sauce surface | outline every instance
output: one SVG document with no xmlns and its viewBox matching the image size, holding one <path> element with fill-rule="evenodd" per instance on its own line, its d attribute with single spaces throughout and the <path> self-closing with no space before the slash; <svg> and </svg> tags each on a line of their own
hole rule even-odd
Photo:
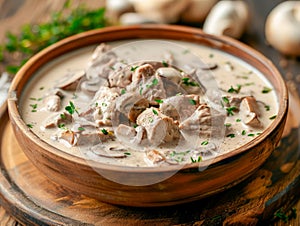
<svg viewBox="0 0 300 226">
<path fill-rule="evenodd" d="M 217 50 L 192 43 L 176 41 L 170 41 L 178 46 L 177 50 L 171 45 L 169 51 L 167 46 L 156 59 L 148 55 L 155 55 L 157 47 L 153 47 L 153 52 L 137 50 L 133 48 L 128 51 L 119 51 L 122 55 L 119 60 L 109 64 L 113 50 L 104 51 L 107 47 L 102 45 L 100 53 L 101 58 L 97 58 L 96 46 L 92 46 L 69 53 L 49 63 L 39 70 L 31 80 L 24 92 L 20 101 L 21 114 L 28 127 L 42 139 L 57 148 L 77 156 L 110 164 L 133 166 L 152 166 L 182 164 L 206 160 L 212 158 L 217 155 L 229 152 L 251 141 L 266 129 L 277 115 L 278 105 L 274 89 L 261 73 L 251 66 L 235 57 Z M 131 105 L 130 110 L 124 110 L 128 116 L 123 124 L 123 114 L 118 114 L 117 118 L 113 118 L 127 103 L 130 98 L 136 100 Z M 166 89 L 166 93 L 172 93 L 172 96 L 162 96 L 160 82 L 164 84 L 169 83 L 171 88 Z M 99 69 L 102 74 L 109 73 L 116 74 L 121 72 L 123 76 L 111 76 L 107 78 L 98 78 Z M 86 80 L 75 81 L 76 88 L 72 87 L 73 83 L 68 83 L 67 79 L 82 78 L 82 74 Z M 129 41 L 107 43 L 111 46 L 121 46 Z M 146 80 L 144 71 L 153 69 L 153 73 Z M 72 111 L 72 119 L 69 124 L 67 119 L 70 115 L 65 110 Z M 175 112 L 168 104 L 180 107 Z M 140 133 L 140 141 L 134 144 Z M 97 83 L 88 83 L 96 78 Z M 97 138 L 94 127 L 97 127 Z M 178 89 L 173 92 L 174 85 Z M 131 111 L 133 107 L 138 113 Z M 80 133 L 80 139 L 75 135 Z M 138 62 L 139 58 L 145 62 Z M 124 62 L 130 60 L 135 63 Z M 87 120 L 92 116 L 94 120 Z M 116 67 L 122 68 L 119 72 Z M 133 85 L 134 78 L 137 82 Z M 195 67 L 199 72 L 195 73 Z M 196 77 L 190 76 L 194 73 Z"/>
</svg>

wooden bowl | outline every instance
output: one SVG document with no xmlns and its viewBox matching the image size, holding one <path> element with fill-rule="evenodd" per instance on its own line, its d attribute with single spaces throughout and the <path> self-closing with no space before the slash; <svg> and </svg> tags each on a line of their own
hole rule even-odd
<svg viewBox="0 0 300 226">
<path fill-rule="evenodd" d="M 281 137 L 287 116 L 288 102 L 288 93 L 284 82 L 280 74 L 271 62 L 261 54 L 249 47 L 235 40 L 224 37 L 217 37 L 206 34 L 198 29 L 178 26 L 160 25 L 140 25 L 127 27 L 113 27 L 91 31 L 74 36 L 61 41 L 40 52 L 28 61 L 17 74 L 11 86 L 8 103 L 9 113 L 14 132 L 22 149 L 35 166 L 52 180 L 57 183 L 83 194 L 105 202 L 123 205 L 144 207 L 173 205 L 197 200 L 227 189 L 242 181 L 264 163 L 277 145 Z M 177 167 L 151 167 L 147 168 L 125 167 L 102 164 L 86 160 L 55 148 L 43 141 L 28 129 L 21 116 L 19 106 L 19 100 L 25 86 L 34 73 L 50 61 L 57 57 L 79 48 L 105 42 L 130 39 L 154 39 L 152 38 L 182 40 L 197 43 L 215 48 L 238 57 L 263 73 L 274 87 L 279 103 L 279 109 L 277 117 L 265 131 L 251 142 L 226 154 L 217 157 L 209 164 L 204 162 L 185 165 L 179 171 Z M 154 184 L 136 186 L 121 184 L 107 178 L 125 178 L 138 181 L 147 178 L 156 178 L 166 175 L 166 179 Z M 199 165 L 208 169 L 199 172 Z"/>
</svg>

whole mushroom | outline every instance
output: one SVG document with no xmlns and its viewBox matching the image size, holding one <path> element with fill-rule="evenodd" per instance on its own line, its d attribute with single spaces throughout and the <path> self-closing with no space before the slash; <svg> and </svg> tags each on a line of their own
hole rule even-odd
<svg viewBox="0 0 300 226">
<path fill-rule="evenodd" d="M 211 34 L 218 35 L 226 35 L 237 39 L 241 37 L 245 30 L 249 17 L 249 12 L 248 5 L 243 1 L 231 1 L 225 0 L 219 2 L 212 8 L 205 21 L 203 27 L 204 32 Z"/>
<path fill-rule="evenodd" d="M 269 44 L 282 53 L 286 55 L 290 55 L 299 56 L 300 54 L 300 1 L 287 1 L 282 3 L 281 3 L 274 8 L 268 16 L 266 21 L 265 30 L 265 35 L 267 40 Z"/>
<path fill-rule="evenodd" d="M 154 21 L 158 23 L 173 23 L 178 21 L 181 13 L 188 7 L 190 0 L 130 0 L 134 7 L 135 11 L 144 17 L 150 20 Z"/>
<path fill-rule="evenodd" d="M 187 8 L 182 14 L 181 16 L 181 20 L 188 23 L 192 23 L 203 22 L 211 9 L 216 3 L 219 0 L 190 0 L 189 6 Z"/>
</svg>

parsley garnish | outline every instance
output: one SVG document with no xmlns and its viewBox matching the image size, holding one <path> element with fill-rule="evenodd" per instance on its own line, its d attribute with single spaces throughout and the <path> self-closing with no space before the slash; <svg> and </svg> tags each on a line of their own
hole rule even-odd
<svg viewBox="0 0 300 226">
<path fill-rule="evenodd" d="M 29 128 L 33 128 L 33 125 L 31 124 L 27 124 L 28 129 Z"/>
<path fill-rule="evenodd" d="M 131 67 L 131 69 L 129 70 L 134 71 L 140 66 L 133 66 L 135 67 Z"/>
<path fill-rule="evenodd" d="M 101 131 L 104 135 L 108 135 L 109 134 L 107 130 L 106 129 L 102 129 Z"/>
<path fill-rule="evenodd" d="M 228 134 L 226 137 L 234 138 L 235 136 L 235 134 Z"/>
<path fill-rule="evenodd" d="M 225 125 L 225 127 L 229 127 L 233 125 L 231 123 L 227 123 L 223 125 Z"/>
<path fill-rule="evenodd" d="M 250 137 L 254 137 L 256 135 L 252 133 L 251 133 L 247 135 Z"/>
<path fill-rule="evenodd" d="M 226 110 L 229 116 L 233 116 L 234 115 L 234 111 L 237 110 L 237 107 L 233 106 L 226 108 Z"/>
<path fill-rule="evenodd" d="M 236 119 L 236 122 L 241 122 L 241 119 Z"/>
<path fill-rule="evenodd" d="M 230 101 L 229 100 L 227 97 L 222 97 L 222 99 L 225 104 L 229 104 Z"/>
<path fill-rule="evenodd" d="M 79 114 L 76 108 L 75 107 L 74 103 L 71 101 L 69 102 L 69 106 L 66 106 L 65 109 L 67 111 L 72 115 L 76 112 L 78 114 Z"/>
<path fill-rule="evenodd" d="M 196 101 L 192 99 L 189 99 L 189 103 L 192 105 L 196 105 Z"/>
<path fill-rule="evenodd" d="M 85 131 L 85 128 L 81 127 L 78 127 L 78 130 L 81 131 Z"/>
<path fill-rule="evenodd" d="M 268 118 L 271 120 L 274 120 L 277 116 L 278 115 L 274 115 Z"/>
<path fill-rule="evenodd" d="M 155 115 L 158 115 L 158 112 L 154 109 L 152 110 Z"/>
<path fill-rule="evenodd" d="M 125 152 L 124 155 L 130 156 L 132 154 L 129 152 Z"/>
<path fill-rule="evenodd" d="M 191 79 L 187 77 L 183 78 L 182 79 L 182 83 L 187 86 L 199 86 L 199 84 L 195 82 L 191 81 L 188 81 Z"/>
<path fill-rule="evenodd" d="M 207 140 L 205 141 L 204 141 L 200 144 L 203 145 L 208 145 L 209 142 Z"/>
<path fill-rule="evenodd" d="M 163 66 L 165 67 L 169 67 L 169 65 L 166 61 L 162 61 Z"/>
<path fill-rule="evenodd" d="M 30 112 L 37 112 L 37 109 L 38 105 L 36 104 L 30 104 L 30 107 L 32 107 L 32 111 Z"/>
<path fill-rule="evenodd" d="M 159 99 L 155 99 L 154 101 L 158 103 L 163 103 L 163 100 Z"/>
<path fill-rule="evenodd" d="M 270 106 L 268 105 L 263 106 L 265 107 L 266 111 L 269 111 L 270 110 Z"/>
<path fill-rule="evenodd" d="M 267 87 L 263 87 L 262 93 L 266 94 L 267 93 L 271 92 L 272 90 L 272 89 Z"/>
<path fill-rule="evenodd" d="M 191 159 L 192 163 L 201 162 L 202 160 L 201 156 L 199 156 L 198 159 L 194 159 L 192 156 Z"/>
<path fill-rule="evenodd" d="M 235 87 L 234 89 L 232 85 L 230 88 L 229 90 L 228 88 L 228 92 L 231 93 L 237 93 L 237 95 L 240 91 L 242 87 L 241 85 L 237 85 L 236 89 Z"/>
<path fill-rule="evenodd" d="M 244 129 L 241 134 L 244 136 L 245 134 L 246 136 L 246 131 Z"/>
<path fill-rule="evenodd" d="M 124 95 L 126 92 L 126 90 L 124 89 L 121 90 L 121 95 Z"/>
</svg>

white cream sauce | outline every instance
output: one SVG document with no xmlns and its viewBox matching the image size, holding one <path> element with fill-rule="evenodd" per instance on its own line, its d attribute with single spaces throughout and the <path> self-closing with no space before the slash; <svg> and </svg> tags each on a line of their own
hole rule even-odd
<svg viewBox="0 0 300 226">
<path fill-rule="evenodd" d="M 180 57 L 185 58 L 187 53 L 191 52 L 200 57 L 203 62 L 208 65 L 215 64 L 219 66 L 209 73 L 214 76 L 217 85 L 220 91 L 223 96 L 254 96 L 258 103 L 259 111 L 259 120 L 262 126 L 258 128 L 249 126 L 242 122 L 240 112 L 231 112 L 226 118 L 223 126 L 220 130 L 224 129 L 224 139 L 221 139 L 220 144 L 216 153 L 222 154 L 226 153 L 251 141 L 266 129 L 272 122 L 278 111 L 278 104 L 275 92 L 269 81 L 256 69 L 241 60 L 226 53 L 210 48 L 191 43 L 176 41 L 171 41 L 182 46 L 185 50 Z M 129 150 L 125 146 L 126 158 L 109 158 L 100 156 L 93 152 L 87 151 L 86 144 L 84 148 L 61 143 L 51 138 L 60 128 L 43 129 L 41 125 L 45 125 L 45 119 L 58 114 L 57 112 L 52 112 L 46 111 L 42 103 L 46 93 L 59 83 L 61 79 L 68 71 L 81 70 L 86 68 L 89 62 L 95 46 L 91 46 L 70 53 L 56 59 L 41 68 L 33 77 L 22 94 L 20 105 L 21 113 L 24 120 L 34 133 L 42 139 L 53 146 L 74 155 L 92 159 L 106 163 L 131 166 L 153 166 L 153 163 L 149 162 L 145 155 L 144 151 Z M 188 149 L 174 152 L 169 148 L 168 155 L 173 157 L 179 164 L 191 163 L 191 161 L 198 161 L 198 156 L 191 156 Z M 62 100 L 61 106 L 62 110 L 68 105 L 70 100 L 76 102 L 76 107 L 80 112 L 82 107 L 78 100 L 78 93 L 70 92 Z M 117 141 L 112 142 L 102 142 L 107 147 L 112 147 L 125 148 Z M 213 141 L 208 139 L 202 139 L 201 144 L 204 148 L 210 146 Z M 109 43 L 109 45 L 116 46 L 128 42 L 128 41 Z M 206 157 L 205 153 L 200 157 L 204 160 Z M 89 100 L 81 100 L 86 103 Z M 231 89 L 231 93 L 227 92 Z"/>
</svg>

